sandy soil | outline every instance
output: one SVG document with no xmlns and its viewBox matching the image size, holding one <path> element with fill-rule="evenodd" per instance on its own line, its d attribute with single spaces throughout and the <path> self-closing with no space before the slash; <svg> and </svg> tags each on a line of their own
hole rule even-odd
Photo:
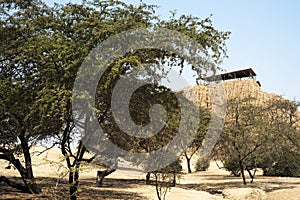
<svg viewBox="0 0 300 200">
<path fill-rule="evenodd" d="M 166 199 L 173 200 L 179 200 L 183 199 L 194 200 L 204 199 L 211 200 L 262 200 L 300 200 L 300 178 L 269 177 L 257 176 L 253 184 L 243 185 L 240 177 L 232 177 L 227 171 L 218 168 L 215 162 L 212 162 L 210 167 L 207 171 L 188 174 L 184 173 L 178 182 L 177 186 L 172 188 L 167 194 Z M 147 200 L 157 200 L 155 186 L 145 184 L 145 174 L 141 171 L 126 169 L 120 169 L 106 178 L 102 188 L 96 187 L 95 182 L 97 167 L 93 166 L 84 166 L 80 177 L 79 190 L 79 199 L 102 199 L 113 200 L 118 199 Z M 43 149 L 40 147 L 33 149 L 35 153 L 33 157 L 34 171 L 37 181 L 43 186 L 43 193 L 38 195 L 23 194 L 7 186 L 3 183 L 0 183 L 0 199 L 67 199 L 68 195 L 68 184 L 65 176 L 66 169 L 62 158 L 59 149 L 53 149 L 38 156 L 37 153 Z M 4 175 L 20 181 L 18 172 L 12 168 L 10 169 L 5 169 L 8 163 L 0 160 L 0 176 Z M 185 163 L 183 163 L 184 169 L 186 172 Z"/>
</svg>

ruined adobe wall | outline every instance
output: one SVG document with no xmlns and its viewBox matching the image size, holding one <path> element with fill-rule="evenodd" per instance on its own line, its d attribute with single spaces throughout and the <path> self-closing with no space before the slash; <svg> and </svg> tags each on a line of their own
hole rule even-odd
<svg viewBox="0 0 300 200">
<path fill-rule="evenodd" d="M 212 94 L 210 87 L 214 87 L 215 84 L 216 84 L 219 89 L 221 95 L 222 93 L 222 89 L 225 94 L 226 100 L 237 98 L 241 99 L 251 97 L 255 100 L 254 104 L 264 105 L 269 99 L 274 98 L 283 98 L 278 95 L 271 93 L 267 93 L 263 91 L 257 81 L 253 79 L 246 79 L 244 80 L 238 80 L 224 81 L 219 83 L 213 83 L 208 85 L 201 84 L 193 87 L 185 88 L 184 91 L 188 98 L 190 98 L 194 101 L 199 103 L 203 106 L 210 107 L 211 101 L 211 95 L 218 95 L 218 91 L 214 93 L 216 94 Z M 193 96 L 190 91 L 192 88 Z"/>
</svg>

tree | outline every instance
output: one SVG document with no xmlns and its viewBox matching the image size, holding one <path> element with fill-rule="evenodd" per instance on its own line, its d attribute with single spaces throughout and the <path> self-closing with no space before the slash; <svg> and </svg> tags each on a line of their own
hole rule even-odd
<svg viewBox="0 0 300 200">
<path fill-rule="evenodd" d="M 201 106 L 200 107 L 200 113 L 201 113 L 199 121 L 199 128 L 197 133 L 192 143 L 189 147 L 183 154 L 186 159 L 187 163 L 187 165 L 188 173 L 192 173 L 191 164 L 191 160 L 193 156 L 197 153 L 202 146 L 202 143 L 206 133 L 208 129 L 208 126 L 210 118 L 209 111 L 205 108 Z M 185 128 L 189 128 L 188 126 Z"/>
<path fill-rule="evenodd" d="M 0 180 L 5 182 L 9 185 L 27 193 L 40 193 L 41 189 L 37 184 L 34 177 L 30 152 L 30 147 L 38 141 L 46 138 L 53 133 L 47 132 L 40 132 L 34 129 L 34 125 L 38 123 L 37 118 L 31 113 L 36 104 L 36 97 L 38 93 L 43 87 L 45 83 L 40 75 L 40 71 L 47 59 L 43 54 L 47 52 L 47 45 L 49 41 L 47 25 L 49 18 L 50 10 L 45 4 L 39 1 L 2 1 L 0 8 L 1 20 L 1 33 L 0 74 L 1 99 L 0 104 L 0 124 L 0 158 L 8 161 L 16 167 L 22 178 L 24 184 L 18 184 L 11 181 L 6 177 L 2 176 Z M 24 164 L 18 157 L 22 155 L 24 158 Z M 46 130 L 48 126 L 43 128 Z"/>
<path fill-rule="evenodd" d="M 168 20 L 160 20 L 155 14 L 155 6 L 142 3 L 138 6 L 128 5 L 119 1 L 107 1 L 95 2 L 85 1 L 81 4 L 69 3 L 65 5 L 55 4 L 53 8 L 46 6 L 43 2 L 36 0 L 34 1 L 4 1 L 1 7 L 1 32 L 3 33 L 1 41 L 1 89 L 1 126 L 1 158 L 9 160 L 17 167 L 24 181 L 26 188 L 35 193 L 40 192 L 34 180 L 29 150 L 30 146 L 39 141 L 50 137 L 55 138 L 60 147 L 69 169 L 70 199 L 76 199 L 79 176 L 79 168 L 82 162 L 90 162 L 94 157 L 85 160 L 84 155 L 87 150 L 82 142 L 78 140 L 78 132 L 75 128 L 72 106 L 72 93 L 74 81 L 79 68 L 91 49 L 110 36 L 130 29 L 157 26 L 179 31 L 194 39 L 201 44 L 205 53 L 212 53 L 215 63 L 219 63 L 226 54 L 225 49 L 225 42 L 230 33 L 216 30 L 212 25 L 210 18 L 202 20 L 195 17 L 183 15 L 177 18 L 173 16 Z M 109 73 L 117 78 L 105 81 L 113 85 L 123 73 L 135 67 L 140 63 L 155 63 L 159 65 L 158 60 L 163 60 L 171 66 L 177 65 L 183 68 L 184 58 L 167 52 L 155 50 L 140 50 L 124 57 L 111 64 Z M 98 119 L 100 123 L 109 116 L 109 110 L 105 104 L 98 104 Z M 24 154 L 25 162 L 23 169 L 13 154 L 18 150 Z M 109 98 L 110 88 L 103 90 L 99 89 L 103 98 Z M 200 76 L 202 71 L 199 66 L 191 66 Z M 76 151 L 70 147 L 77 143 Z M 82 119 L 88 119 L 87 115 Z"/>
<path fill-rule="evenodd" d="M 265 147 L 265 151 L 261 158 L 261 166 L 264 172 L 264 175 L 287 176 L 296 176 L 296 177 L 300 175 L 299 161 L 300 157 L 299 146 L 300 142 L 299 141 L 299 123 L 300 121 L 298 107 L 299 103 L 295 101 L 290 101 L 279 96 L 275 97 L 267 102 L 268 114 L 270 119 L 269 122 L 269 132 L 268 143 Z"/>
<path fill-rule="evenodd" d="M 126 73 L 132 71 L 132 69 L 140 67 L 141 63 L 151 63 L 158 68 L 161 63 L 167 64 L 171 67 L 177 65 L 183 68 L 183 58 L 157 49 L 150 50 L 139 50 L 114 63 L 106 70 L 98 84 L 96 105 L 98 118 L 101 128 L 105 130 L 110 140 L 118 146 L 130 152 L 150 152 L 156 149 L 158 149 L 172 139 L 172 133 L 166 134 L 159 134 L 155 137 L 145 139 L 141 139 L 134 137 L 130 137 L 116 125 L 111 108 L 111 97 L 118 80 Z M 222 40 L 226 38 L 228 33 L 217 33 L 209 24 L 212 22 L 208 19 L 197 21 L 199 19 L 189 16 L 181 16 L 179 20 L 173 16 L 170 21 L 162 21 L 158 23 L 158 26 L 170 28 L 182 31 L 183 29 L 187 29 L 186 34 L 194 38 L 203 45 L 204 50 L 213 49 L 215 62 L 217 62 L 221 59 L 223 50 Z M 151 105 L 159 103 L 169 108 L 173 106 L 168 105 L 167 100 L 171 95 L 167 95 L 158 101 L 155 95 L 160 92 L 168 92 L 162 88 L 156 87 L 157 88 L 143 87 L 144 91 L 137 91 L 132 96 L 130 104 L 134 107 L 130 107 L 132 119 L 138 124 L 143 126 L 149 122 L 149 117 L 147 114 Z M 208 41 L 204 40 L 204 36 L 213 29 L 212 35 L 222 35 L 220 41 L 214 40 Z M 201 70 L 195 66 L 194 70 L 200 74 Z M 197 31 L 196 33 L 190 32 L 189 29 Z M 147 90 L 152 90 L 154 91 L 147 93 Z M 173 125 L 176 127 L 175 122 Z M 172 125 L 167 126 L 171 127 Z"/>
<path fill-rule="evenodd" d="M 153 172 L 153 173 L 155 180 L 156 193 L 158 198 L 158 200 L 165 200 L 167 192 L 168 192 L 173 185 L 173 188 L 176 184 L 176 176 L 182 171 L 182 167 L 179 159 L 178 159 L 169 165 L 157 171 Z"/>
<path fill-rule="evenodd" d="M 143 27 L 149 24 L 148 20 L 153 19 L 152 14 L 152 6 L 142 4 L 138 7 L 134 7 L 117 1 L 110 1 L 108 2 L 87 2 L 83 5 L 72 4 L 70 3 L 64 6 L 58 7 L 56 12 L 59 17 L 59 26 L 56 31 L 60 34 L 63 39 L 67 41 L 71 38 L 73 50 L 72 48 L 68 54 L 74 56 L 71 60 L 67 60 L 65 64 L 75 64 L 71 66 L 72 72 L 69 77 L 65 77 L 64 81 L 59 83 L 67 95 L 73 90 L 72 85 L 76 76 L 77 69 L 78 69 L 86 56 L 88 51 L 95 47 L 97 43 L 104 41 L 108 37 L 131 28 Z M 76 135 L 78 135 L 74 129 L 74 120 L 72 115 L 71 96 L 66 96 L 67 102 L 61 102 L 65 109 L 63 113 L 64 118 L 60 141 L 62 153 L 65 158 L 69 169 L 70 199 L 76 199 L 77 195 L 77 190 L 79 179 L 79 168 L 82 162 L 90 162 L 94 157 L 87 160 L 83 157 L 87 150 L 81 141 L 76 140 Z M 102 104 L 101 108 L 103 112 L 103 115 L 98 117 L 100 124 L 107 116 L 109 113 Z M 73 143 L 78 143 L 77 149 L 74 153 L 70 145 Z M 88 116 L 83 116 L 83 126 L 88 120 Z M 67 83 L 70 82 L 70 87 L 64 87 L 65 83 Z M 78 56 L 74 55 L 77 51 L 81 52 Z M 68 16 L 67 20 L 62 16 Z M 115 73 L 116 77 L 121 74 Z M 79 34 L 78 32 L 83 31 L 84 33 Z M 71 24 L 66 27 L 65 24 Z M 62 76 L 66 76 L 63 72 Z M 106 94 L 104 91 L 102 95 Z"/>
<path fill-rule="evenodd" d="M 216 148 L 217 156 L 223 160 L 225 168 L 237 176 L 242 175 L 244 184 L 246 184 L 246 180 L 244 171 L 248 171 L 252 183 L 255 175 L 250 171 L 253 169 L 255 174 L 256 168 L 262 168 L 265 175 L 288 176 L 299 176 L 299 122 L 298 103 L 283 98 L 279 96 L 274 96 L 260 105 L 258 104 L 255 98 L 251 97 L 247 98 L 236 98 L 228 100 L 227 115 L 225 125 L 220 141 Z"/>
<path fill-rule="evenodd" d="M 263 152 L 263 147 L 265 146 L 268 139 L 267 132 L 267 125 L 268 119 L 264 115 L 264 108 L 256 103 L 255 98 L 251 97 L 241 98 L 237 97 L 227 101 L 227 115 L 223 131 L 220 138 L 219 144 L 217 148 L 221 149 L 219 153 L 224 163 L 224 167 L 238 177 L 241 173 L 243 179 L 243 183 L 246 184 L 245 170 L 248 172 L 252 183 L 255 176 L 251 173 L 251 169 L 256 169 L 258 165 L 258 158 Z"/>
</svg>

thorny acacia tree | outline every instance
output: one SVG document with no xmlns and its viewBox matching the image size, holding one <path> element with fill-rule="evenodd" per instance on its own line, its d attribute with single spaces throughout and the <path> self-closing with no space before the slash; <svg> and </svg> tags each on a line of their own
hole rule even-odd
<svg viewBox="0 0 300 200">
<path fill-rule="evenodd" d="M 300 117 L 298 108 L 299 106 L 299 102 L 293 101 L 277 96 L 267 102 L 267 111 L 269 119 L 268 140 L 267 144 L 264 148 L 265 150 L 260 159 L 260 166 L 263 170 L 265 175 L 288 176 L 296 176 L 296 177 L 300 175 L 300 161 L 299 163 L 300 155 L 300 136 L 299 127 Z"/>
<path fill-rule="evenodd" d="M 230 33 L 216 30 L 212 25 L 210 18 L 202 20 L 195 17 L 183 15 L 178 17 L 173 15 L 167 20 L 159 20 L 155 14 L 156 7 L 142 3 L 138 6 L 128 5 L 119 1 L 105 1 L 95 2 L 85 1 L 81 4 L 69 3 L 65 5 L 56 5 L 49 7 L 39 0 L 29 1 L 2 1 L 1 8 L 1 48 L 1 97 L 1 159 L 6 159 L 16 166 L 23 178 L 25 187 L 18 188 L 28 192 L 39 193 L 40 191 L 35 184 L 29 150 L 31 145 L 47 137 L 54 137 L 60 145 L 62 153 L 65 157 L 69 170 L 70 198 L 76 200 L 80 164 L 84 161 L 90 162 L 93 158 L 87 160 L 83 158 L 86 149 L 81 142 L 77 140 L 72 114 L 71 101 L 73 84 L 78 69 L 90 50 L 98 43 L 105 40 L 110 36 L 133 28 L 157 26 L 179 31 L 200 43 L 206 52 L 212 52 L 214 63 L 219 63 L 225 55 L 225 41 Z M 183 68 L 183 58 L 166 52 L 151 50 L 149 51 L 139 51 L 125 57 L 122 62 L 117 62 L 113 66 L 119 69 L 109 71 L 117 77 L 125 71 L 142 63 L 151 62 L 155 63 L 160 59 L 171 66 L 178 65 Z M 23 153 L 25 160 L 25 166 L 15 157 L 15 152 Z M 100 104 L 99 113 L 100 119 L 106 116 L 108 111 Z M 191 66 L 201 77 L 201 69 L 197 66 Z M 74 153 L 71 144 L 79 144 Z M 13 186 L 5 177 L 0 178 Z"/>
<path fill-rule="evenodd" d="M 31 112 L 37 104 L 37 98 L 38 94 L 46 84 L 46 77 L 43 76 L 43 67 L 54 68 L 55 64 L 48 55 L 50 52 L 48 45 L 51 39 L 48 35 L 49 31 L 48 27 L 50 11 L 48 7 L 43 3 L 38 1 L 1 1 L 0 9 L 1 21 L 0 31 L 1 33 L 0 74 L 0 85 L 1 89 L 0 112 L 0 158 L 9 161 L 19 172 L 23 180 L 24 184 L 15 183 L 11 181 L 6 177 L 2 176 L 0 180 L 24 192 L 33 193 L 41 193 L 40 187 L 36 184 L 33 173 L 30 151 L 30 147 L 38 141 L 58 133 L 58 130 L 50 129 L 48 125 L 44 123 L 43 130 L 34 128 L 39 125 L 40 118 Z M 43 106 L 45 115 L 48 111 L 48 105 L 39 105 Z M 19 159 L 19 155 L 24 158 L 24 162 Z M 50 97 L 55 99 L 55 95 Z"/>
<path fill-rule="evenodd" d="M 245 170 L 248 172 L 252 182 L 253 182 L 254 176 L 250 170 L 257 168 L 257 157 L 262 154 L 263 148 L 267 141 L 267 135 L 268 121 L 265 116 L 265 108 L 255 103 L 256 99 L 250 96 L 243 98 L 235 98 L 227 100 L 227 111 L 225 124 L 216 149 L 218 155 L 224 163 L 225 168 L 231 171 L 235 175 L 237 176 L 241 174 L 243 179 L 243 183 L 246 184 Z"/>
<path fill-rule="evenodd" d="M 183 152 L 183 156 L 184 156 L 187 162 L 187 165 L 188 173 L 192 173 L 191 162 L 192 157 L 198 153 L 200 148 L 202 147 L 202 145 L 205 135 L 207 132 L 210 118 L 210 114 L 208 109 L 202 106 L 200 106 L 200 113 L 199 124 L 199 128 L 197 132 L 193 141 L 189 147 Z M 189 128 L 188 123 L 186 126 L 187 130 Z"/>
<path fill-rule="evenodd" d="M 229 100 L 227 104 L 227 115 L 225 124 L 221 138 L 215 152 L 218 157 L 224 162 L 225 168 L 229 170 L 235 175 L 242 175 L 244 184 L 246 184 L 246 180 L 244 171 L 248 171 L 252 183 L 255 175 L 251 171 L 253 168 L 255 174 L 256 168 L 262 168 L 265 175 L 290 176 L 299 176 L 299 118 L 298 103 L 278 96 L 274 96 L 259 105 L 257 99 L 252 97 L 244 98 L 237 98 Z"/>
</svg>

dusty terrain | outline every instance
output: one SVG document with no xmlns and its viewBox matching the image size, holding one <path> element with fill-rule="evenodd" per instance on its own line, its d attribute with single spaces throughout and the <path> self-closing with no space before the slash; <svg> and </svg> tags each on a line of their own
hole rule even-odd
<svg viewBox="0 0 300 200">
<path fill-rule="evenodd" d="M 179 200 L 183 199 L 194 200 L 205 199 L 210 200 L 241 200 L 245 199 L 250 200 L 260 199 L 273 200 L 300 200 L 300 178 L 270 177 L 257 176 L 253 184 L 243 185 L 241 178 L 230 176 L 230 173 L 222 169 L 219 169 L 215 162 L 212 162 L 210 167 L 207 171 L 188 174 L 184 173 L 181 177 L 176 187 L 171 189 L 167 194 L 167 199 L 172 200 Z M 121 169 L 112 174 L 105 179 L 103 187 L 96 187 L 95 182 L 97 167 L 93 166 L 85 166 L 82 170 L 80 177 L 79 190 L 79 199 L 102 199 L 113 200 L 117 199 L 146 200 L 156 200 L 155 186 L 145 184 L 145 174 L 137 170 Z M 43 193 L 38 195 L 32 195 L 21 193 L 7 186 L 3 183 L 0 183 L 0 199 L 67 199 L 68 193 L 68 187 L 65 175 L 66 170 L 61 159 L 59 149 L 53 149 L 38 156 L 33 156 L 34 167 L 34 171 L 38 181 L 43 186 Z M 9 169 L 4 168 L 9 164 L 0 160 L 0 176 L 3 175 L 11 177 L 16 180 L 20 180 L 18 173 L 13 168 Z M 32 152 L 41 150 L 41 148 L 37 148 Z M 185 169 L 185 162 L 183 166 Z"/>
</svg>

